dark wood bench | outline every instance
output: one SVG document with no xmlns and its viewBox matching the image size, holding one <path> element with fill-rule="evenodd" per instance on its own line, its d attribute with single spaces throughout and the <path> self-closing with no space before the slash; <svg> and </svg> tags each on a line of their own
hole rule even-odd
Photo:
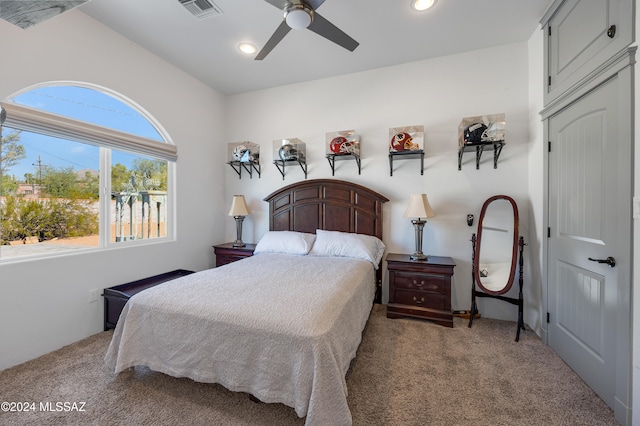
<svg viewBox="0 0 640 426">
<path fill-rule="evenodd" d="M 115 328 L 120 315 L 127 301 L 134 295 L 144 290 L 167 281 L 187 275 L 192 274 L 194 271 L 179 269 L 173 271 L 138 280 L 104 289 L 103 297 L 104 295 L 104 329 L 105 331 L 111 328 Z"/>
</svg>

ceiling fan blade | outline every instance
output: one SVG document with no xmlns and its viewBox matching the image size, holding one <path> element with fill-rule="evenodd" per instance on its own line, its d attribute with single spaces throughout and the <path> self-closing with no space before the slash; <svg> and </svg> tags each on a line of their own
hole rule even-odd
<svg viewBox="0 0 640 426">
<path fill-rule="evenodd" d="M 306 0 L 306 3 L 314 10 L 318 8 L 319 6 L 323 4 L 325 0 Z"/>
<path fill-rule="evenodd" d="M 283 20 L 271 37 L 267 42 L 262 49 L 254 59 L 257 60 L 261 60 L 265 58 L 271 51 L 285 36 L 291 29 L 284 20 Z"/>
<path fill-rule="evenodd" d="M 309 26 L 308 29 L 343 47 L 352 52 L 360 44 L 337 27 L 316 12 L 315 11 L 313 20 Z"/>
<path fill-rule="evenodd" d="M 264 0 L 268 3 L 282 10 L 287 6 L 291 4 L 290 3 L 288 0 Z"/>
<path fill-rule="evenodd" d="M 282 10 L 283 10 L 287 7 L 290 7 L 294 2 L 287 0 L 264 0 L 274 6 Z M 296 2 L 306 4 L 313 10 L 317 9 L 320 5 L 324 3 L 325 0 L 308 0 L 304 1 L 300 1 Z"/>
</svg>

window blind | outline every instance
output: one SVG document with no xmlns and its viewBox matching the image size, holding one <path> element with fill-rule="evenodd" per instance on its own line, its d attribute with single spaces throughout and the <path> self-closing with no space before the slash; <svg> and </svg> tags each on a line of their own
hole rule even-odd
<svg viewBox="0 0 640 426">
<path fill-rule="evenodd" d="M 0 103 L 1 107 L 6 111 L 6 118 L 3 125 L 17 130 L 32 132 L 63 139 L 121 150 L 138 154 L 144 154 L 157 158 L 173 161 L 177 161 L 177 149 L 175 145 L 150 139 L 124 132 L 40 110 L 14 103 Z"/>
</svg>

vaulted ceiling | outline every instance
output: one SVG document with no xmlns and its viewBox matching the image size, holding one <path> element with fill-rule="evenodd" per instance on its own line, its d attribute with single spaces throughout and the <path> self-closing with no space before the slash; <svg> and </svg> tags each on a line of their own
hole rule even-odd
<svg viewBox="0 0 640 426">
<path fill-rule="evenodd" d="M 325 0 L 317 9 L 318 13 L 358 42 L 358 47 L 352 52 L 307 29 L 291 30 L 263 60 L 254 60 L 256 54 L 248 55 L 240 53 L 238 45 L 243 42 L 253 43 L 260 51 L 283 20 L 283 11 L 273 5 L 277 1 L 253 0 L 92 0 L 80 5 L 81 1 L 0 1 L 0 18 L 6 19 L 6 11 L 16 3 L 48 4 L 59 3 L 59 12 L 75 7 L 185 71 L 224 94 L 235 94 L 277 86 L 367 70 L 528 40 L 538 26 L 539 20 L 553 0 L 439 0 L 431 10 L 419 13 L 410 8 L 410 0 Z M 207 8 L 209 3 L 217 12 L 203 18 L 196 17 L 193 11 Z M 505 59 L 495 67 L 507 65 L 510 58 Z M 436 74 L 424 78 L 441 78 Z"/>
</svg>

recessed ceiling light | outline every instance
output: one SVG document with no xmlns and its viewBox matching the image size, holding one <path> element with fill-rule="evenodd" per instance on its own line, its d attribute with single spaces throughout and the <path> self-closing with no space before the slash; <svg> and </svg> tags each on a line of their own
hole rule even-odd
<svg viewBox="0 0 640 426">
<path fill-rule="evenodd" d="M 256 52 L 257 50 L 256 46 L 250 43 L 242 43 L 238 45 L 239 50 L 244 53 L 247 54 L 252 54 Z"/>
<path fill-rule="evenodd" d="M 417 11 L 424 11 L 434 6 L 437 0 L 412 0 L 411 5 L 412 8 Z"/>
</svg>

